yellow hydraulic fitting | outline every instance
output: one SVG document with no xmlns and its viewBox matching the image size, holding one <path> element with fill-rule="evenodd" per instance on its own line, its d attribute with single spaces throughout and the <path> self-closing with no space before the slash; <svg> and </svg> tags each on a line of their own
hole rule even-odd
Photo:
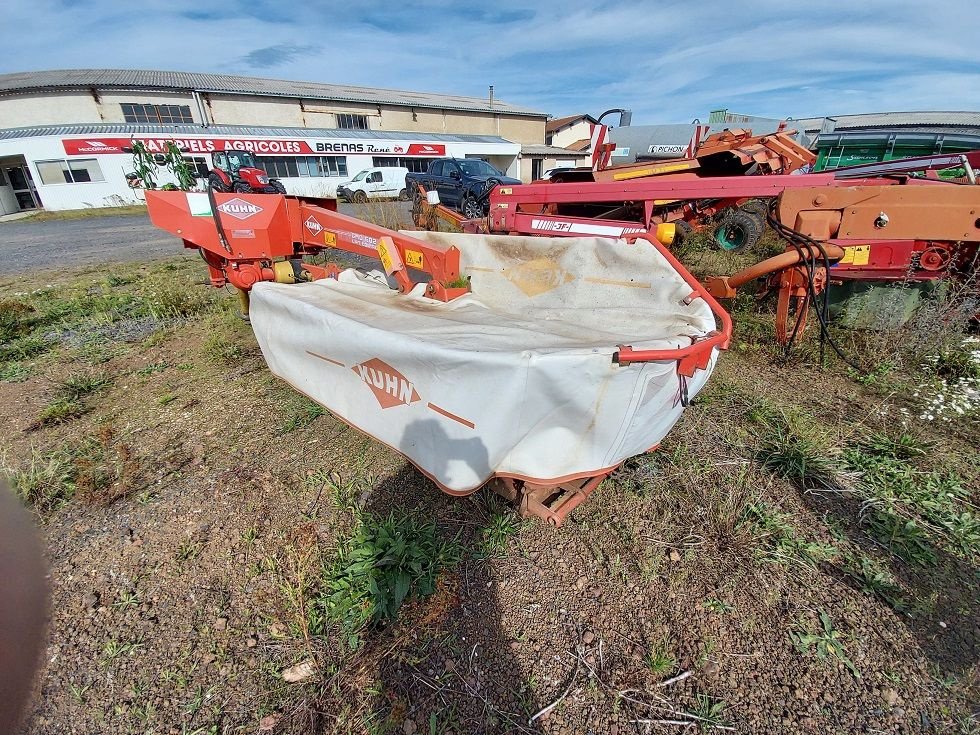
<svg viewBox="0 0 980 735">
<path fill-rule="evenodd" d="M 655 235 L 656 239 L 662 244 L 669 247 L 674 241 L 676 236 L 676 223 L 661 223 L 656 226 Z"/>
<path fill-rule="evenodd" d="M 280 283 L 296 283 L 295 272 L 292 263 L 287 260 L 273 262 L 273 269 L 275 276 L 275 282 Z"/>
</svg>

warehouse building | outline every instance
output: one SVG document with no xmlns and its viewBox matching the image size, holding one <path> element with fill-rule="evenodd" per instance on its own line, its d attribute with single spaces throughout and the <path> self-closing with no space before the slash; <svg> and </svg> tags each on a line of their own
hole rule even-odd
<svg viewBox="0 0 980 735">
<path fill-rule="evenodd" d="M 124 149 L 133 138 L 148 143 L 148 149 L 174 139 L 194 167 L 208 166 L 211 152 L 240 144 L 253 151 L 272 176 L 281 177 L 291 193 L 327 195 L 365 167 L 394 164 L 420 171 L 432 157 L 481 157 L 509 175 L 519 176 L 532 157 L 553 160 L 561 151 L 543 149 L 547 114 L 495 100 L 449 95 L 209 74 L 136 70 L 63 70 L 0 75 L 0 214 L 35 208 L 64 209 L 140 202 L 142 191 L 130 188 L 125 175 L 134 169 Z M 522 164 L 522 144 L 529 160 Z"/>
</svg>

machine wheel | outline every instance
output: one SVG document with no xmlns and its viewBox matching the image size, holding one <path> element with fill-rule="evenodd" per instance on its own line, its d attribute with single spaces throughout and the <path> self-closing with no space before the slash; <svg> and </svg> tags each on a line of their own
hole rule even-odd
<svg viewBox="0 0 980 735">
<path fill-rule="evenodd" d="M 352 202 L 360 204 L 366 203 L 368 199 L 366 192 L 362 191 L 357 191 L 353 193 L 351 198 Z"/>
<path fill-rule="evenodd" d="M 461 213 L 468 219 L 479 219 L 485 216 L 484 207 L 476 198 L 471 195 L 466 195 L 463 199 L 460 206 Z"/>
<path fill-rule="evenodd" d="M 674 241 L 671 246 L 679 246 L 684 244 L 684 242 L 690 238 L 694 231 L 690 223 L 685 220 L 681 219 L 673 222 L 676 228 Z"/>
<path fill-rule="evenodd" d="M 403 189 L 399 192 L 398 197 L 397 197 L 399 201 L 408 201 L 408 193 L 407 189 Z"/>
<path fill-rule="evenodd" d="M 211 174 L 208 179 L 208 183 L 209 187 L 215 191 L 220 192 L 227 192 L 228 190 L 225 186 L 221 179 L 215 174 Z"/>
<path fill-rule="evenodd" d="M 728 251 L 735 251 L 749 248 L 757 243 L 763 232 L 763 226 L 758 216 L 752 213 L 738 209 L 730 209 L 724 213 L 713 234 L 713 240 L 720 249 Z"/>
<path fill-rule="evenodd" d="M 233 184 L 233 190 L 237 193 L 248 193 L 252 192 L 252 187 L 246 182 L 242 181 L 238 181 Z"/>
<path fill-rule="evenodd" d="M 283 184 L 279 180 L 275 179 L 270 179 L 270 185 L 277 193 L 282 194 L 286 194 L 286 190 Z"/>
</svg>

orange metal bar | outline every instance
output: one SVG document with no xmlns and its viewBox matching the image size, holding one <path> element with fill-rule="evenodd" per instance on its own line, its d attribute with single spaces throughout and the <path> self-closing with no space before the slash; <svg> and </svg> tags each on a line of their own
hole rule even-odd
<svg viewBox="0 0 980 735">
<path fill-rule="evenodd" d="M 658 350 L 634 350 L 630 345 L 621 345 L 613 359 L 621 365 L 627 365 L 634 362 L 678 361 L 678 373 L 687 377 L 692 377 L 697 369 L 706 368 L 713 350 L 718 349 L 723 350 L 728 348 L 732 332 L 732 321 L 730 316 L 701 283 L 697 281 L 666 247 L 650 235 L 642 234 L 630 240 L 644 239 L 657 249 L 693 289 L 690 298 L 703 298 L 720 321 L 722 326 L 720 331 L 712 333 L 704 339 L 682 348 Z"/>
</svg>

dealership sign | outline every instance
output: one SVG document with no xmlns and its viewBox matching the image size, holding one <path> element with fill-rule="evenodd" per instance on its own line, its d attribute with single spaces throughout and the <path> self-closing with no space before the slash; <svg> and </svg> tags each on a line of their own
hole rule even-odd
<svg viewBox="0 0 980 735">
<path fill-rule="evenodd" d="M 132 147 L 132 140 L 140 141 L 150 153 L 165 153 L 167 142 L 173 142 L 184 154 L 209 154 L 217 151 L 244 150 L 260 155 L 300 155 L 316 153 L 361 153 L 373 155 L 412 156 L 446 156 L 446 146 L 441 144 L 377 141 L 337 142 L 321 140 L 272 139 L 205 138 L 134 136 L 134 139 L 111 137 L 78 139 L 65 137 L 62 142 L 66 155 L 100 155 L 129 153 L 124 149 Z"/>
</svg>

